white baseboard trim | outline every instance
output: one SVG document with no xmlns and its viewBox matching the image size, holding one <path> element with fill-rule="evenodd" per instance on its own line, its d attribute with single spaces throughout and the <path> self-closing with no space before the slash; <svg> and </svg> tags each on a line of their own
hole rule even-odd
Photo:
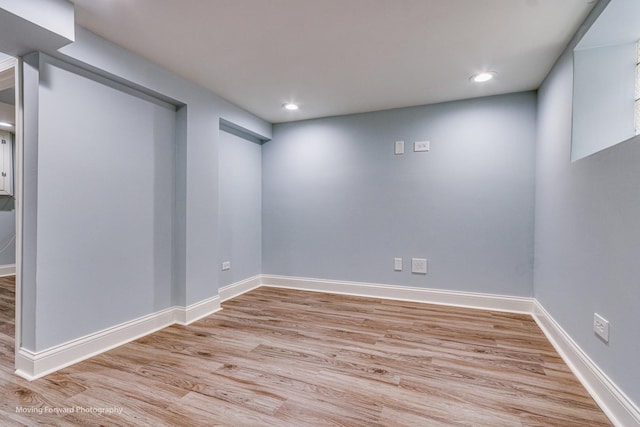
<svg viewBox="0 0 640 427">
<path fill-rule="evenodd" d="M 171 325 L 176 322 L 175 311 L 173 307 L 166 309 L 83 337 L 43 351 L 35 352 L 22 348 L 18 352 L 16 356 L 16 374 L 30 381 L 41 377 L 139 338 Z"/>
<path fill-rule="evenodd" d="M 258 275 L 221 288 L 218 295 L 186 307 L 172 307 L 37 353 L 21 348 L 16 356 L 16 374 L 28 380 L 33 380 L 174 324 L 187 325 L 221 309 L 221 303 L 262 286 L 408 301 L 520 313 L 531 314 L 549 340 L 570 368 L 607 415 L 616 426 L 640 426 L 640 410 L 596 365 L 534 298 L 506 296 L 378 284 L 270 275 Z"/>
<path fill-rule="evenodd" d="M 220 299 L 219 295 L 214 296 L 186 307 L 174 307 L 176 318 L 175 324 L 176 323 L 183 325 L 187 325 L 216 312 L 220 310 Z"/>
<path fill-rule="evenodd" d="M 69 342 L 43 351 L 35 352 L 22 348 L 16 353 L 16 375 L 31 381 L 39 378 L 142 337 L 174 324 L 187 325 L 213 313 L 220 309 L 220 300 L 218 295 L 186 307 L 171 307 L 80 338 Z"/>
<path fill-rule="evenodd" d="M 229 300 L 238 296 L 244 293 L 248 292 L 261 286 L 263 276 L 257 275 L 241 281 L 219 288 L 219 293 L 220 301 L 223 302 Z"/>
<path fill-rule="evenodd" d="M 620 390 L 582 350 L 537 300 L 534 305 L 533 314 L 534 319 L 565 362 L 609 418 L 615 426 L 625 427 L 640 426 L 640 411 L 628 397 Z"/>
<path fill-rule="evenodd" d="M 16 274 L 16 269 L 15 264 L 11 264 L 9 265 L 0 265 L 0 277 L 10 276 Z"/>
<path fill-rule="evenodd" d="M 401 286 L 329 280 L 321 279 L 299 278 L 284 276 L 262 275 L 262 286 L 275 287 L 340 294 L 417 302 L 482 309 L 530 314 L 533 309 L 533 298 L 474 293 Z"/>
</svg>

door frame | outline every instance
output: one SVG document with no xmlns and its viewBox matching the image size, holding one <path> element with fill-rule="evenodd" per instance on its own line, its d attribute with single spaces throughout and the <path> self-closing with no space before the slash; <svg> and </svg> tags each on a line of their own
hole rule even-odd
<svg viewBox="0 0 640 427">
<path fill-rule="evenodd" d="M 15 226 L 15 308 L 14 348 L 16 357 L 21 346 L 21 332 L 22 284 L 21 280 L 22 276 L 22 228 L 23 164 L 23 120 L 22 95 L 23 91 L 22 84 L 22 59 L 14 57 L 0 62 L 0 72 L 13 68 L 14 72 L 15 102 L 14 106 L 15 112 L 14 136 L 13 147 L 14 152 L 13 179 L 13 194 L 15 205 L 15 215 L 16 219 Z"/>
</svg>

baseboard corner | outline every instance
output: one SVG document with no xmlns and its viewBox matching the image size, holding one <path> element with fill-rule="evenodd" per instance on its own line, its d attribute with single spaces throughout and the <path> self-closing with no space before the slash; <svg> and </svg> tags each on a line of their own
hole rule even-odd
<svg viewBox="0 0 640 427">
<path fill-rule="evenodd" d="M 212 297 L 198 302 L 185 307 L 174 307 L 175 315 L 175 323 L 185 326 L 221 310 L 219 294 Z"/>
<path fill-rule="evenodd" d="M 45 350 L 35 352 L 22 348 L 16 353 L 16 375 L 31 381 L 45 376 L 49 374 L 97 355 L 164 328 L 175 323 L 174 307 L 171 307 L 155 313 L 138 318 L 68 342 Z"/>
<path fill-rule="evenodd" d="M 9 264 L 7 265 L 0 265 L 0 277 L 11 276 L 16 274 L 16 268 L 15 264 Z"/>
<path fill-rule="evenodd" d="M 220 302 L 224 302 L 231 299 L 257 288 L 262 286 L 262 275 L 257 275 L 252 277 L 224 286 L 220 288 L 218 294 L 220 298 Z"/>
<path fill-rule="evenodd" d="M 533 318 L 559 354 L 615 426 L 625 427 L 640 426 L 640 410 L 606 375 L 585 353 L 546 310 L 536 299 L 533 311 Z"/>
</svg>

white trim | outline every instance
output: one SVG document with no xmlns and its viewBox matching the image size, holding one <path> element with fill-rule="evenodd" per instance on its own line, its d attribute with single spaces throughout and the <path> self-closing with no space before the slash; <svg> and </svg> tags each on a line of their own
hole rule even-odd
<svg viewBox="0 0 640 427">
<path fill-rule="evenodd" d="M 338 294 L 408 301 L 491 310 L 531 314 L 533 307 L 534 298 L 526 297 L 518 297 L 443 290 L 413 287 L 341 281 L 269 275 L 262 275 L 262 286 L 324 292 Z"/>
<path fill-rule="evenodd" d="M 220 310 L 221 295 L 229 299 L 260 286 L 262 276 L 255 276 L 245 280 L 220 288 L 220 294 L 184 307 L 173 307 L 123 323 L 46 350 L 35 352 L 16 346 L 15 364 L 16 374 L 30 381 L 37 379 L 61 369 L 167 327 L 174 324 L 187 325 Z"/>
<path fill-rule="evenodd" d="M 14 176 L 15 192 L 14 190 L 16 219 L 15 225 L 16 229 L 16 238 L 15 245 L 16 255 L 15 272 L 16 276 L 15 281 L 15 326 L 14 333 L 15 363 L 17 369 L 20 358 L 19 351 L 22 344 L 22 262 L 23 256 L 22 252 L 23 234 L 22 223 L 23 225 L 23 187 L 24 155 L 24 123 L 23 100 L 23 91 L 22 78 L 24 65 L 22 58 L 18 58 L 15 64 L 15 88 L 16 100 L 15 98 L 16 115 L 14 148 L 15 162 Z"/>
<path fill-rule="evenodd" d="M 219 295 L 199 302 L 186 307 L 172 307 L 121 324 L 39 352 L 35 352 L 22 348 L 17 349 L 15 361 L 16 374 L 30 381 L 37 379 L 61 369 L 142 337 L 174 324 L 187 325 L 197 320 L 216 312 L 220 309 Z"/>
<path fill-rule="evenodd" d="M 0 277 L 11 276 L 16 274 L 16 268 L 15 264 L 12 264 L 8 265 L 1 265 L 0 268 Z"/>
<path fill-rule="evenodd" d="M 222 302 L 229 300 L 259 287 L 262 286 L 262 280 L 264 276 L 257 275 L 238 282 L 219 288 L 219 294 L 221 303 Z"/>
<path fill-rule="evenodd" d="M 200 319 L 216 312 L 220 310 L 220 299 L 218 295 L 201 301 L 188 306 L 188 307 L 174 307 L 176 318 L 175 323 L 183 325 L 188 325 Z"/>
<path fill-rule="evenodd" d="M 134 340 L 166 327 L 175 323 L 175 309 L 171 307 L 162 311 L 139 318 L 69 342 L 43 351 L 35 352 L 22 348 L 19 349 L 16 359 L 16 374 L 28 380 L 33 380 L 41 377 Z"/>
<path fill-rule="evenodd" d="M 616 426 L 626 427 L 635 426 L 640 426 L 640 410 L 634 404 L 602 371 L 584 352 L 543 307 L 537 300 L 534 305 L 533 317 L 543 332 L 565 362 L 612 422 Z"/>
<path fill-rule="evenodd" d="M 259 275 L 220 288 L 218 295 L 185 307 L 173 307 L 81 338 L 41 352 L 32 352 L 22 348 L 16 353 L 16 374 L 29 380 L 33 380 L 176 323 L 186 325 L 221 309 L 220 303 L 262 286 L 408 301 L 491 310 L 531 314 L 543 332 L 575 375 L 610 419 L 617 426 L 640 426 L 640 410 L 600 369 L 582 350 L 549 314 L 539 302 L 532 298 L 485 294 L 378 284 L 268 275 Z"/>
</svg>

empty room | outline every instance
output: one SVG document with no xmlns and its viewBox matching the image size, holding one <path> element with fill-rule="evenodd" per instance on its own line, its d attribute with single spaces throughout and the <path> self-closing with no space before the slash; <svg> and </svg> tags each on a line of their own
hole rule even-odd
<svg viewBox="0 0 640 427">
<path fill-rule="evenodd" d="M 629 0 L 0 0 L 0 426 L 640 426 L 640 226 L 640 1 Z"/>
</svg>

